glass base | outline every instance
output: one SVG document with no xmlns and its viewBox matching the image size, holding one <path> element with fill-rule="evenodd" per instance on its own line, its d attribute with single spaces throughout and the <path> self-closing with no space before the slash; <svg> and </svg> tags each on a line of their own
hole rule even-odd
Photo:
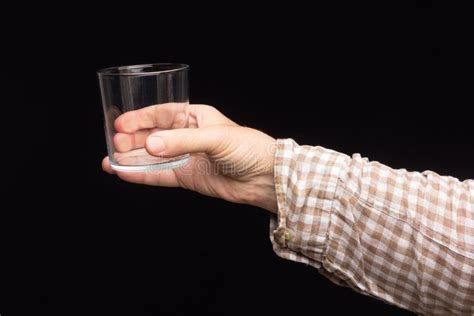
<svg viewBox="0 0 474 316">
<path fill-rule="evenodd" d="M 162 158 L 158 158 L 163 161 L 155 163 L 143 165 L 123 165 L 117 164 L 111 161 L 110 164 L 112 169 L 117 171 L 126 172 L 147 172 L 166 169 L 177 168 L 187 163 L 189 159 L 189 155 L 184 155 L 177 158 L 167 158 L 169 159 Z"/>
</svg>

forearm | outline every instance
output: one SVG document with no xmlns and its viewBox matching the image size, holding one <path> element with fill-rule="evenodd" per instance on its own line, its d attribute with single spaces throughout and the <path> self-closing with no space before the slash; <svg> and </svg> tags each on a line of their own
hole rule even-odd
<svg viewBox="0 0 474 316">
<path fill-rule="evenodd" d="M 275 161 L 275 181 L 278 204 L 278 221 L 272 220 L 274 248 L 279 255 L 285 258 L 314 265 L 322 273 L 338 284 L 350 286 L 358 291 L 414 311 L 433 314 L 438 313 L 473 313 L 474 303 L 474 287 L 471 283 L 474 273 L 474 200 L 474 185 L 472 181 L 460 182 L 455 178 L 441 177 L 431 172 L 421 173 L 394 170 L 375 162 L 371 163 L 357 155 L 351 157 L 319 147 L 300 146 L 288 140 L 279 140 Z"/>
</svg>

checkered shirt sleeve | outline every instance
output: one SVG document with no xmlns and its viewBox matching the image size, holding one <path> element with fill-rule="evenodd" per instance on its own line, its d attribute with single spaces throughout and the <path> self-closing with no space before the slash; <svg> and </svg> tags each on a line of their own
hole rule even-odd
<svg viewBox="0 0 474 316">
<path fill-rule="evenodd" d="M 335 283 L 350 287 L 357 291 L 420 314 L 438 315 L 457 314 L 474 314 L 474 180 L 467 180 L 462 182 L 453 177 L 441 176 L 433 172 L 408 172 L 403 169 L 395 170 L 377 162 L 371 162 L 357 154 L 351 157 L 322 147 L 300 146 L 291 139 L 278 139 L 275 157 L 275 183 L 278 205 L 278 215 L 270 220 L 270 236 L 275 253 L 283 258 L 311 265 Z"/>
</svg>

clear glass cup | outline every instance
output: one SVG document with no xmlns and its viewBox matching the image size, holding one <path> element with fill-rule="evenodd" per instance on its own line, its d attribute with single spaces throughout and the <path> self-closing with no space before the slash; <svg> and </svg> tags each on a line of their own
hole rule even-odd
<svg viewBox="0 0 474 316">
<path fill-rule="evenodd" d="M 186 163 L 189 155 L 184 155 L 170 158 L 158 157 L 150 155 L 143 146 L 147 135 L 158 130 L 167 129 L 188 128 L 188 106 L 189 102 L 188 81 L 188 74 L 189 66 L 185 64 L 157 63 L 150 64 L 105 68 L 97 72 L 100 85 L 105 124 L 105 131 L 110 162 L 112 168 L 119 171 L 140 172 L 177 167 Z M 132 133 L 128 131 L 117 131 L 115 121 L 120 115 L 130 111 L 134 111 L 146 119 L 141 120 L 140 130 Z"/>
</svg>

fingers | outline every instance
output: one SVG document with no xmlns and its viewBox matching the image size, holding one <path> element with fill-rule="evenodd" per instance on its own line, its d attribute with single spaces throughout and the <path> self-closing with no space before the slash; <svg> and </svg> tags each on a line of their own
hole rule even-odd
<svg viewBox="0 0 474 316">
<path fill-rule="evenodd" d="M 227 128 L 220 126 L 215 126 L 213 127 L 190 129 L 187 128 L 162 131 L 157 132 L 149 136 L 146 141 L 146 150 L 152 155 L 157 155 L 165 157 L 171 157 L 189 153 L 196 153 L 200 152 L 211 153 L 222 144 L 226 137 L 225 134 Z"/>
<path fill-rule="evenodd" d="M 115 121 L 115 129 L 120 133 L 134 133 L 142 129 L 158 128 L 163 129 L 167 129 L 172 128 L 180 122 L 180 120 L 183 125 L 186 121 L 187 115 L 187 103 L 167 103 L 165 104 L 153 105 L 138 110 L 126 112 L 119 116 Z M 183 128 L 184 126 L 178 126 Z"/>
<path fill-rule="evenodd" d="M 167 103 L 165 104 L 153 105 L 138 110 L 126 112 L 118 117 L 115 121 L 115 128 L 120 133 L 134 133 L 139 130 L 152 128 L 169 129 L 184 128 L 188 120 L 191 127 L 205 127 L 215 125 L 229 125 L 236 126 L 237 124 L 225 116 L 212 106 L 197 104 L 188 105 L 184 103 Z"/>
<path fill-rule="evenodd" d="M 178 187 L 179 185 L 178 181 L 173 169 L 166 169 L 152 172 L 117 172 L 118 177 L 123 180 L 132 183 L 158 186 L 167 187 Z"/>
<path fill-rule="evenodd" d="M 145 143 L 146 138 L 151 134 L 150 130 L 142 130 L 135 133 L 129 134 L 122 133 L 118 133 L 114 135 L 113 140 L 114 146 L 116 151 L 121 152 L 126 152 L 138 148 L 142 147 Z"/>
<path fill-rule="evenodd" d="M 160 130 L 161 129 L 156 128 L 150 129 L 140 130 L 134 133 L 129 134 L 123 133 L 118 133 L 114 135 L 113 140 L 114 147 L 117 152 L 126 152 L 135 149 L 139 148 L 143 148 L 145 145 L 146 138 L 151 134 Z"/>
<path fill-rule="evenodd" d="M 110 164 L 109 158 L 105 157 L 102 162 L 102 167 L 104 171 L 110 174 L 117 174 L 118 177 L 125 181 L 132 183 L 151 185 L 169 187 L 175 187 L 179 186 L 176 175 L 172 169 L 161 170 L 153 172 L 122 172 L 113 170 Z"/>
<path fill-rule="evenodd" d="M 102 169 L 106 172 L 110 174 L 115 174 L 116 172 L 111 168 L 110 163 L 108 155 L 107 157 L 103 158 L 102 163 Z"/>
</svg>

